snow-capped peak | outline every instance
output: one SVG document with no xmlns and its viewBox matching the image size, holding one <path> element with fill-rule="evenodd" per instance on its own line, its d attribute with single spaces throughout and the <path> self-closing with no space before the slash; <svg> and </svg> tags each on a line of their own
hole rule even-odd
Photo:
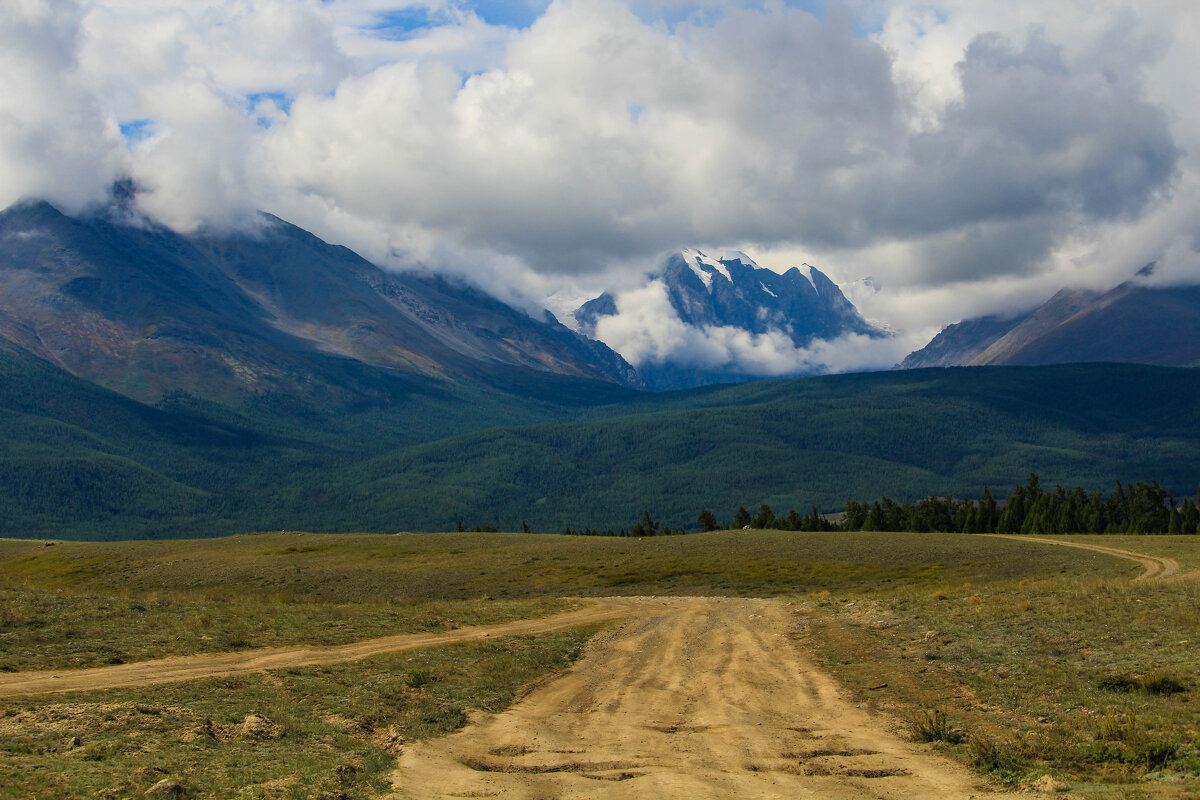
<svg viewBox="0 0 1200 800">
<path fill-rule="evenodd" d="M 813 275 L 813 271 L 815 268 L 811 265 L 807 263 L 804 263 L 797 269 L 809 282 L 812 286 L 813 290 L 819 294 L 815 282 Z"/>
<path fill-rule="evenodd" d="M 743 252 L 736 250 L 726 250 L 719 256 L 719 260 L 725 262 L 739 262 L 748 267 L 757 269 L 759 266 L 756 262 Z"/>
<path fill-rule="evenodd" d="M 704 283 L 706 287 L 711 290 L 712 282 L 714 273 L 720 273 L 727 281 L 732 282 L 732 278 L 726 266 L 720 261 L 709 256 L 701 251 L 685 248 L 681 252 L 685 262 Z"/>
</svg>

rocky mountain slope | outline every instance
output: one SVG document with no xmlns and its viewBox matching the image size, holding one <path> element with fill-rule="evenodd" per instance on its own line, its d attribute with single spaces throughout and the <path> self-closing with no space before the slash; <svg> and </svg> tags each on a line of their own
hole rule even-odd
<svg viewBox="0 0 1200 800">
<path fill-rule="evenodd" d="M 1086 362 L 1115 362 L 1175 366 L 1200 365 L 1200 287 L 1152 287 L 1131 280 L 1107 292 L 1063 290 L 1035 310 L 1008 319 L 994 316 L 973 319 L 948 326 L 925 347 L 911 354 L 899 366 L 904 369 L 937 366 L 1033 365 Z"/>
<path fill-rule="evenodd" d="M 525 370 L 632 385 L 641 383 L 635 371 L 614 352 L 567 329 L 550 315 L 536 320 L 476 289 L 431 275 L 387 273 L 345 248 L 333 246 L 296 227 L 266 214 L 245 232 L 180 235 L 158 225 L 126 217 L 117 207 L 86 218 L 70 218 L 45 202 L 25 202 L 0 213 L 0 336 L 80 377 L 139 399 L 152 400 L 176 391 L 228 402 L 273 396 L 324 403 L 385 396 L 448 382 L 504 382 Z"/>
</svg>

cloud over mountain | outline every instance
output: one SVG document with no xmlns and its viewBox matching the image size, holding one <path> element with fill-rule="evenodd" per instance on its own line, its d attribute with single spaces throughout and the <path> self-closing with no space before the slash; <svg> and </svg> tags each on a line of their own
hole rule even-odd
<svg viewBox="0 0 1200 800">
<path fill-rule="evenodd" d="M 1031 306 L 1065 284 L 1105 289 L 1145 262 L 1160 260 L 1160 280 L 1200 281 L 1194 231 L 1200 228 L 1200 113 L 1196 109 L 1200 15 L 1175 2 L 971 3 L 861 2 L 816 13 L 785 2 L 669 3 L 576 0 L 523 4 L 357 0 L 226 0 L 220 3 L 0 0 L 0 54 L 9 88 L 0 102 L 0 206 L 33 194 L 75 207 L 102 197 L 113 178 L 133 176 L 144 212 L 180 230 L 230 222 L 254 207 L 272 211 L 384 262 L 421 262 L 473 276 L 510 297 L 544 297 L 564 285 L 692 243 L 741 246 L 772 267 L 818 260 L 842 282 L 872 273 L 886 288 L 864 312 L 902 327 L 931 326 L 1000 307 Z"/>
</svg>

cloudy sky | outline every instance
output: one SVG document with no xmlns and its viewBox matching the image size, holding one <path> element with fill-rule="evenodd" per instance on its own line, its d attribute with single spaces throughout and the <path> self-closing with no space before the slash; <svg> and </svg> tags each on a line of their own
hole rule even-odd
<svg viewBox="0 0 1200 800">
<path fill-rule="evenodd" d="M 629 286 L 666 251 L 685 246 L 741 249 L 779 271 L 807 260 L 844 285 L 870 274 L 881 290 L 853 295 L 866 314 L 904 332 L 894 345 L 899 357 L 948 322 L 985 312 L 1028 308 L 1063 286 L 1110 287 L 1157 259 L 1156 282 L 1200 282 L 1200 9 L 1193 0 L 984 0 L 900 1 L 519 0 L 505 3 L 450 0 L 0 0 L 0 205 L 38 195 L 74 211 L 102 199 L 114 178 L 132 176 L 145 213 L 177 229 L 236 224 L 255 208 L 266 209 L 386 265 L 416 264 L 464 275 L 524 307 L 547 304 L 557 310 L 610 286 Z M 862 357 L 860 341 L 842 367 L 894 360 L 895 352 Z"/>
</svg>

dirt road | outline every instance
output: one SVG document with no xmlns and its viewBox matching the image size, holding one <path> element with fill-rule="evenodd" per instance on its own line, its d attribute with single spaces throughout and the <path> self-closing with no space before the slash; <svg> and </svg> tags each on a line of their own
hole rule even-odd
<svg viewBox="0 0 1200 800">
<path fill-rule="evenodd" d="M 1180 562 L 1172 558 L 1156 556 L 1105 546 L 1065 540 L 1030 536 L 997 535 L 991 534 L 997 538 L 1009 539 L 1088 550 L 1136 562 L 1143 566 L 1144 572 L 1133 580 L 1137 582 L 1163 580 L 1176 576 L 1181 568 Z"/>
<path fill-rule="evenodd" d="M 642 600 L 637 615 L 614 632 L 597 637 L 582 660 L 564 674 L 540 687 L 502 715 L 482 717 L 455 735 L 414 745 L 400 757 L 392 799 L 481 797 L 533 798 L 678 798 L 687 800 L 757 798 L 983 798 L 1018 797 L 992 793 L 964 768 L 889 729 L 889 724 L 843 699 L 834 680 L 804 653 L 803 617 L 779 601 L 707 598 Z"/>
<path fill-rule="evenodd" d="M 341 663 L 384 653 L 481 640 L 491 637 L 543 634 L 620 618 L 631 614 L 631 602 L 620 598 L 588 602 L 583 608 L 542 618 L 517 620 L 490 625 L 465 627 L 445 632 L 393 635 L 336 646 L 309 646 L 266 648 L 233 652 L 201 654 L 80 670 L 56 670 L 0 673 L 0 697 L 142 686 L 186 680 L 258 672 L 271 669 Z"/>
<path fill-rule="evenodd" d="M 578 610 L 549 617 L 438 633 L 392 636 L 335 647 L 297 647 L 190 656 L 86 670 L 0 674 L 0 696 L 136 686 L 284 667 L 337 663 L 381 653 L 510 635 L 544 633 L 607 620 L 624 619 L 619 628 L 596 638 L 573 668 L 543 683 L 504 714 L 479 717 L 460 733 L 406 747 L 394 775 L 391 799 L 487 797 L 572 800 L 583 798 L 683 798 L 687 800 L 759 798 L 846 800 L 861 798 L 1012 798 L 1029 796 L 993 792 L 962 766 L 904 738 L 888 720 L 870 714 L 842 697 L 834 676 L 822 671 L 806 653 L 804 616 L 778 600 L 703 598 L 616 598 L 594 602 Z M 1140 562 L 1147 571 L 1136 580 L 1160 580 L 1179 572 L 1175 560 L 1096 545 L 1039 538 L 1009 537 L 1046 544 L 1078 547 Z"/>
</svg>

